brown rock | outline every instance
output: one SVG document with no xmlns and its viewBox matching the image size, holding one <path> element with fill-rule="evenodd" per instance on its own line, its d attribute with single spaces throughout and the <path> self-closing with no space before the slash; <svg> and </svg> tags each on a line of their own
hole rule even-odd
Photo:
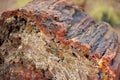
<svg viewBox="0 0 120 80">
<path fill-rule="evenodd" d="M 119 71 L 117 72 L 115 71 L 120 68 L 113 68 L 111 64 L 112 61 L 116 64 L 120 63 L 119 59 L 116 57 L 118 49 L 118 37 L 114 30 L 110 27 L 110 25 L 104 22 L 102 22 L 96 23 L 93 19 L 80 9 L 78 8 L 70 2 L 69 2 L 65 0 L 33 0 L 33 1 L 27 4 L 26 6 L 16 10 L 8 11 L 5 12 L 1 14 L 0 19 L 0 75 L 0 79 L 3 80 L 8 80 L 8 79 L 12 80 L 16 79 L 43 80 L 103 80 L 101 79 L 110 80 L 110 79 L 114 80 L 119 77 Z M 39 76 L 37 75 L 40 74 Z M 116 76 L 117 73 L 117 77 Z"/>
</svg>

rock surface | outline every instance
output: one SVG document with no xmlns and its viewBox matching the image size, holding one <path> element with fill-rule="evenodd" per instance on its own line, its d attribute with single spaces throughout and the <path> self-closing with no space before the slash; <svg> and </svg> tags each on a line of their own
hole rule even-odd
<svg viewBox="0 0 120 80">
<path fill-rule="evenodd" d="M 63 0 L 34 0 L 26 5 L 26 6 L 16 10 L 11 11 L 7 11 L 1 14 L 0 19 L 0 80 L 16 80 L 14 79 L 22 80 L 20 79 L 27 80 L 104 80 L 119 80 L 120 74 L 120 67 L 118 67 L 120 61 L 119 56 L 120 56 L 118 35 L 116 33 L 107 23 L 103 22 L 96 23 L 92 18 L 80 9 L 70 2 Z"/>
</svg>

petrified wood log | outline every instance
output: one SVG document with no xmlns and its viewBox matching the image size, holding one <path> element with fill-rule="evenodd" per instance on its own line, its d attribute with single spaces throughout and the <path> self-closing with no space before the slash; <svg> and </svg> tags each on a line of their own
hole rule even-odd
<svg viewBox="0 0 120 80">
<path fill-rule="evenodd" d="M 120 80 L 120 59 L 119 42 L 118 37 L 114 30 L 107 23 L 103 22 L 96 23 L 92 18 L 85 13 L 79 8 L 72 4 L 72 3 L 65 0 L 34 0 L 26 5 L 26 6 L 19 9 L 5 12 L 0 15 L 0 80 L 56 80 L 110 80 Z"/>
</svg>

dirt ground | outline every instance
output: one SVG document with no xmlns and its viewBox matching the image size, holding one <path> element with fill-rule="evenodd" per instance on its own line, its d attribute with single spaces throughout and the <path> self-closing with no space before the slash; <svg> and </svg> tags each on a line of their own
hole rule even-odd
<svg viewBox="0 0 120 80">
<path fill-rule="evenodd" d="M 13 8 L 15 5 L 15 1 L 13 0 L 0 0 L 0 13 L 4 12 L 5 11 L 10 9 L 14 9 Z"/>
</svg>

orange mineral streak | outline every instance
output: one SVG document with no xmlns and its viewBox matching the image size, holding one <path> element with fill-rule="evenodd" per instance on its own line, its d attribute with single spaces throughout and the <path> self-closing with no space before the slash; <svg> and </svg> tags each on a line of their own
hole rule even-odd
<svg viewBox="0 0 120 80">
<path fill-rule="evenodd" d="M 116 77 L 115 72 L 109 65 L 110 60 L 107 58 L 102 57 L 98 62 L 98 66 L 99 70 L 100 71 L 104 74 L 103 75 L 104 80 L 116 80 Z M 105 76 L 111 76 L 109 78 Z M 107 74 L 106 75 L 106 73 L 107 73 Z"/>
</svg>

